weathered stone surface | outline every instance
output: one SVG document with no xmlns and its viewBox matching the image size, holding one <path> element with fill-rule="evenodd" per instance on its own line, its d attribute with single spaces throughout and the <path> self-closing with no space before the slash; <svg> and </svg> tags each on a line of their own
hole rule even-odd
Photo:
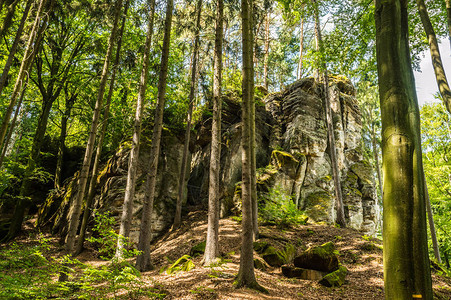
<svg viewBox="0 0 451 300">
<path fill-rule="evenodd" d="M 319 283 L 327 287 L 338 287 L 342 286 L 345 282 L 345 279 L 348 272 L 347 268 L 341 265 L 340 265 L 338 269 L 337 270 L 326 275 L 319 281 Z"/>
<path fill-rule="evenodd" d="M 258 174 L 258 191 L 261 195 L 272 189 L 280 189 L 292 198 L 298 208 L 306 212 L 311 221 L 333 223 L 335 219 L 335 205 L 334 186 L 328 149 L 322 87 L 312 77 L 294 82 L 281 92 L 269 94 L 263 99 L 264 105 L 256 105 L 256 151 Z M 354 88 L 349 80 L 342 76 L 331 76 L 330 86 L 337 154 L 339 164 L 346 219 L 350 227 L 361 230 L 364 234 L 373 235 L 377 230 L 379 208 L 371 166 L 363 161 L 361 139 L 362 122 Z M 226 92 L 223 97 L 221 166 L 219 195 L 221 208 L 221 216 L 240 212 L 241 150 L 241 101 L 239 92 Z M 183 132 L 178 133 L 165 129 L 163 133 L 159 163 L 154 211 L 152 217 L 153 238 L 165 232 L 173 221 L 183 145 Z M 102 212 L 107 210 L 119 220 L 121 214 L 131 145 L 129 141 L 124 143 L 103 167 L 98 177 L 98 185 L 94 208 Z M 211 113 L 206 111 L 198 124 L 190 145 L 191 162 L 186 201 L 190 204 L 207 204 L 208 193 L 211 129 Z M 150 157 L 150 133 L 147 128 L 142 135 L 131 231 L 132 242 L 137 242 L 145 189 L 145 183 Z M 41 224 L 48 221 L 53 222 L 55 230 L 64 232 L 70 202 L 76 193 L 75 177 L 60 196 L 47 200 L 47 207 L 41 207 L 43 213 L 39 220 Z"/>
<path fill-rule="evenodd" d="M 337 270 L 339 263 L 338 258 L 334 252 L 334 245 L 331 241 L 320 246 L 311 247 L 305 251 L 300 255 L 294 258 L 294 265 L 299 268 L 309 269 L 321 271 L 326 272 L 332 272 Z"/>
<path fill-rule="evenodd" d="M 262 241 L 256 241 L 253 243 L 253 247 L 256 252 L 260 254 L 262 254 L 269 246 L 268 242 Z"/>
<path fill-rule="evenodd" d="M 270 268 L 270 265 L 263 259 L 259 257 L 255 257 L 254 260 L 254 266 L 255 268 L 260 270 L 265 271 L 269 268 Z"/>
<path fill-rule="evenodd" d="M 278 252 L 278 250 L 271 246 L 269 246 L 264 252 L 262 255 L 262 257 L 270 266 L 275 267 L 279 267 L 283 265 L 285 263 L 282 258 Z"/>
<path fill-rule="evenodd" d="M 309 269 L 299 268 L 294 266 L 288 265 L 284 265 L 281 267 L 283 275 L 289 278 L 300 278 L 298 279 L 317 281 L 322 279 L 327 273 L 321 271 Z"/>
</svg>

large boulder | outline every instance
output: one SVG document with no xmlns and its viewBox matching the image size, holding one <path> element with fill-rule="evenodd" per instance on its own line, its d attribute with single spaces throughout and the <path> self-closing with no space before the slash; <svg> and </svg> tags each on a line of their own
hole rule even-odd
<svg viewBox="0 0 451 300">
<path fill-rule="evenodd" d="M 339 263 L 337 255 L 334 252 L 335 248 L 333 242 L 329 242 L 319 246 L 311 247 L 305 251 L 300 255 L 294 258 L 294 266 L 299 268 L 310 269 L 329 273 L 334 271 L 338 269 Z"/>
</svg>

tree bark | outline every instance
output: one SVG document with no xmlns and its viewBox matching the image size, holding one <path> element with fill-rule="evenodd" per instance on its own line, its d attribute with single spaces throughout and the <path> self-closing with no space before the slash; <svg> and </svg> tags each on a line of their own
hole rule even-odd
<svg viewBox="0 0 451 300">
<path fill-rule="evenodd" d="M 153 24 L 155 8 L 155 0 L 149 0 L 149 10 L 147 31 L 143 61 L 138 89 L 138 96 L 136 106 L 134 125 L 134 131 L 132 141 L 132 145 L 130 153 L 126 186 L 124 198 L 123 208 L 115 257 L 118 261 L 123 259 L 124 246 L 124 238 L 129 238 L 133 212 L 133 199 L 135 190 L 137 166 L 138 166 L 139 152 L 141 131 L 142 115 L 144 105 L 144 101 L 147 84 L 149 65 L 149 56 L 151 47 L 151 43 L 153 31 Z"/>
<path fill-rule="evenodd" d="M 428 218 L 428 222 L 431 236 L 432 243 L 433 245 L 434 255 L 438 263 L 440 264 L 442 263 L 439 248 L 434 221 L 433 216 L 430 199 L 429 196 L 428 189 L 426 181 L 426 179 L 424 176 L 424 186 L 426 205 L 426 209 Z"/>
<path fill-rule="evenodd" d="M 240 260 L 240 267 L 236 283 L 237 287 L 247 287 L 262 290 L 263 288 L 257 283 L 254 272 L 253 251 L 253 236 L 254 232 L 253 223 L 252 191 L 251 170 L 252 166 L 251 137 L 251 130 L 250 126 L 251 118 L 251 104 L 253 101 L 252 94 L 253 82 L 253 63 L 252 59 L 253 41 L 251 32 L 252 28 L 251 11 L 252 5 L 252 0 L 241 0 L 242 31 L 242 48 L 243 68 L 242 91 L 243 96 L 242 107 L 242 135 L 241 139 L 242 147 L 242 196 L 242 230 L 241 239 L 242 237 Z"/>
<path fill-rule="evenodd" d="M 336 208 L 337 214 L 336 219 L 336 223 L 342 227 L 346 227 L 346 222 L 344 212 L 343 198 L 342 194 L 341 185 L 340 172 L 336 156 L 335 135 L 334 136 L 333 118 L 330 101 L 329 86 L 329 79 L 327 67 L 325 60 L 323 58 L 320 63 L 322 71 L 322 75 L 324 84 L 324 104 L 328 136 L 329 151 L 334 182 L 334 186 L 336 199 Z M 315 32 L 317 43 L 317 51 L 324 54 L 324 50 L 321 33 L 317 0 L 313 0 L 315 7 Z"/>
<path fill-rule="evenodd" d="M 58 146 L 57 163 L 55 174 L 54 187 L 57 190 L 61 188 L 61 178 L 63 167 L 63 162 L 65 146 L 65 142 L 67 134 L 67 122 L 70 117 L 71 111 L 77 97 L 76 93 L 68 98 L 66 98 L 65 109 L 62 117 L 61 118 L 61 128 Z"/>
<path fill-rule="evenodd" d="M 14 130 L 17 119 L 25 93 L 26 89 L 28 85 L 28 77 L 23 88 L 18 102 L 17 105 L 14 116 L 9 127 L 9 130 L 7 135 L 3 144 L 3 149 L 1 149 L 0 164 L 0 169 L 7 152 L 10 139 Z"/>
<path fill-rule="evenodd" d="M 167 5 L 165 21 L 163 44 L 160 72 L 158 87 L 157 103 L 154 122 L 151 151 L 150 156 L 151 160 L 147 176 L 146 185 L 147 190 L 143 208 L 138 247 L 138 250 L 143 252 L 137 257 L 136 268 L 141 271 L 153 269 L 150 256 L 151 226 L 151 218 L 155 195 L 156 178 L 158 169 L 158 161 L 160 150 L 161 135 L 163 124 L 163 116 L 168 68 L 169 57 L 170 37 L 172 24 L 173 6 L 173 0 L 168 0 Z"/>
<path fill-rule="evenodd" d="M 9 71 L 16 53 L 23 30 L 24 27 L 32 4 L 32 0 L 28 0 L 27 3 L 23 13 L 22 18 L 17 29 L 16 33 L 15 38 L 9 52 L 7 60 L 3 69 L 2 76 L 1 74 L 0 81 L 0 95 L 1 95 L 7 79 Z"/>
<path fill-rule="evenodd" d="M 268 84 L 269 86 L 268 79 L 268 68 L 269 56 L 270 36 L 270 26 L 271 10 L 269 10 L 266 16 L 265 31 L 265 46 L 264 63 L 263 82 L 264 86 L 268 91 Z"/>
<path fill-rule="evenodd" d="M 1 146 L 5 137 L 7 131 L 9 120 L 16 103 L 17 98 L 22 88 L 24 76 L 28 71 L 34 58 L 34 54 L 36 53 L 35 48 L 39 48 L 39 44 L 35 43 L 38 33 L 46 0 L 41 0 L 38 7 L 36 14 L 35 20 L 32 27 L 29 37 L 24 55 L 21 64 L 13 90 L 8 108 L 4 114 L 0 130 L 0 140 Z"/>
<path fill-rule="evenodd" d="M 187 125 L 185 133 L 185 139 L 181 167 L 178 189 L 178 194 L 177 199 L 175 216 L 173 226 L 174 229 L 179 227 L 181 223 L 181 218 L 182 202 L 184 197 L 186 186 L 186 177 L 188 161 L 189 148 L 191 128 L 192 128 L 192 115 L 194 103 L 197 73 L 197 63 L 200 40 L 201 13 L 202 9 L 202 0 L 198 0 L 197 5 L 197 18 L 195 32 L 195 39 L 193 53 L 193 60 L 191 68 L 191 79 L 189 99 L 189 104 L 187 118 Z"/>
<path fill-rule="evenodd" d="M 71 208 L 72 213 L 70 215 L 68 232 L 66 238 L 66 244 L 65 249 L 67 253 L 73 253 L 75 249 L 74 248 L 77 230 L 79 223 L 79 219 L 81 212 L 81 207 L 83 200 L 90 166 L 92 157 L 98 122 L 99 122 L 100 112 L 101 106 L 102 108 L 104 94 L 108 76 L 108 71 L 112 53 L 113 45 L 116 38 L 118 21 L 122 6 L 122 0 L 117 0 L 115 10 L 114 20 L 109 41 L 102 72 L 100 79 L 99 89 L 96 101 L 90 130 L 82 167 L 78 181 L 78 191 Z"/>
<path fill-rule="evenodd" d="M 303 62 L 304 34 L 304 16 L 301 16 L 300 33 L 300 41 L 299 58 L 297 74 L 297 79 L 299 80 L 302 76 Z M 305 12 L 303 10 L 303 8 L 304 6 L 302 5 L 301 9 L 301 13 Z"/>
<path fill-rule="evenodd" d="M 429 44 L 432 62 L 434 69 L 437 84 L 441 95 L 447 109 L 451 114 L 451 90 L 448 83 L 443 65 L 435 32 L 431 22 L 429 18 L 426 6 L 423 0 L 416 0 L 417 5 L 420 16 Z"/>
<path fill-rule="evenodd" d="M 211 143 L 209 179 L 208 219 L 207 235 L 206 240 L 206 246 L 203 261 L 205 265 L 209 265 L 215 261 L 219 255 L 219 217 L 220 165 L 221 143 L 222 138 L 221 131 L 221 114 L 222 102 L 221 95 L 222 91 L 221 87 L 222 83 L 222 65 L 223 41 L 224 5 L 223 0 L 217 0 L 215 37 L 214 60 L 213 100 L 212 138 Z"/>
<path fill-rule="evenodd" d="M 376 0 L 375 5 L 377 62 L 378 71 L 382 121 L 382 144 L 384 180 L 383 197 L 384 212 L 383 217 L 383 244 L 385 299 L 411 299 L 415 294 L 415 298 L 428 299 L 433 299 L 427 244 L 426 216 L 424 184 L 420 130 L 419 112 L 409 50 L 407 0 Z"/>
</svg>

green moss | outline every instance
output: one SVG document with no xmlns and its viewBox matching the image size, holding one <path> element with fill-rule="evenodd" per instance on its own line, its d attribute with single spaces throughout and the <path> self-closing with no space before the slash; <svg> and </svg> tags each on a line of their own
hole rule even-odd
<svg viewBox="0 0 451 300">
<path fill-rule="evenodd" d="M 325 286 L 330 287 L 338 287 L 342 286 L 345 282 L 345 279 L 348 271 L 347 268 L 342 265 L 341 264 L 337 270 L 326 275 L 319 281 L 319 283 Z"/>
<path fill-rule="evenodd" d="M 265 251 L 268 247 L 269 246 L 268 242 L 264 241 L 255 241 L 253 244 L 253 248 L 257 253 L 261 253 L 265 252 Z"/>
<path fill-rule="evenodd" d="M 206 242 L 207 241 L 202 241 L 191 248 L 190 253 L 191 256 L 194 257 L 201 255 L 205 252 Z"/>
<path fill-rule="evenodd" d="M 189 255 L 185 255 L 181 257 L 174 263 L 166 269 L 166 273 L 169 275 L 178 272 L 182 271 L 187 272 L 195 268 L 195 266 Z"/>
</svg>

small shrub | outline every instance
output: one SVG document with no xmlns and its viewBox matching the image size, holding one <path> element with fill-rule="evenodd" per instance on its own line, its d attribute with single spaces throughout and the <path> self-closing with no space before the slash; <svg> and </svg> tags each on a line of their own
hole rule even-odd
<svg viewBox="0 0 451 300">
<path fill-rule="evenodd" d="M 305 216 L 302 211 L 298 210 L 298 209 L 290 196 L 285 193 L 280 189 L 270 189 L 269 193 L 264 197 L 264 205 L 260 209 L 260 215 L 264 221 L 278 225 L 305 225 L 309 218 Z"/>
</svg>

